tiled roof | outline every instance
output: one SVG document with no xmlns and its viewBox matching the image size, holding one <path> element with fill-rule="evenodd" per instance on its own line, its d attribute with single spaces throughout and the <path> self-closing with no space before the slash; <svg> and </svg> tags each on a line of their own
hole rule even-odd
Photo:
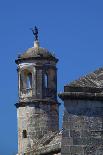
<svg viewBox="0 0 103 155">
<path fill-rule="evenodd" d="M 89 74 L 83 77 L 82 77 L 79 79 L 69 83 L 70 84 L 65 85 L 67 86 L 74 87 L 86 87 L 99 88 L 103 88 L 103 68 L 100 68 L 98 69 L 93 72 L 92 72 Z"/>
</svg>

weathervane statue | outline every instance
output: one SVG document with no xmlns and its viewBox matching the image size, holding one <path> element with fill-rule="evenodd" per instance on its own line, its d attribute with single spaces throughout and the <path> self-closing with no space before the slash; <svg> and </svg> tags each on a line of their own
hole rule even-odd
<svg viewBox="0 0 103 155">
<path fill-rule="evenodd" d="M 35 27 L 31 29 L 33 33 L 33 34 L 35 37 L 35 41 L 38 41 L 38 29 L 35 25 Z"/>
</svg>

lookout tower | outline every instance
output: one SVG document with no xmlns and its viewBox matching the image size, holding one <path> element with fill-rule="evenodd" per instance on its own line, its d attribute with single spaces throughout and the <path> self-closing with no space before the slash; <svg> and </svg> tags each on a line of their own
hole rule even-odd
<svg viewBox="0 0 103 155">
<path fill-rule="evenodd" d="M 35 146 L 35 141 L 36 141 L 41 138 L 50 131 L 58 131 L 59 129 L 59 125 L 58 127 L 59 121 L 58 122 L 59 117 L 59 113 L 58 109 L 59 105 L 57 99 L 57 70 L 56 65 L 58 61 L 58 59 L 51 53 L 46 49 L 40 47 L 38 39 L 38 30 L 35 26 L 35 29 L 32 29 L 33 33 L 35 37 L 34 46 L 30 48 L 22 54 L 18 56 L 18 57 L 15 61 L 17 65 L 18 77 L 18 103 L 16 103 L 17 110 L 18 130 L 18 154 L 20 155 L 24 155 L 27 149 L 31 149 L 34 144 Z"/>
</svg>

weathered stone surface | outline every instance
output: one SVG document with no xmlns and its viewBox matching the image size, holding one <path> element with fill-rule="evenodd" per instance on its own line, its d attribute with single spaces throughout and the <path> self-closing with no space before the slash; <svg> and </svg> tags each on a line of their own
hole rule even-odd
<svg viewBox="0 0 103 155">
<path fill-rule="evenodd" d="M 17 63 L 17 64 L 24 61 L 29 60 L 52 60 L 56 62 L 58 61 L 58 60 L 53 53 L 49 52 L 48 49 L 44 48 L 43 48 L 39 46 L 38 48 L 33 47 L 28 49 L 22 54 L 17 57 L 19 58 L 14 61 Z"/>
<path fill-rule="evenodd" d="M 42 154 L 48 152 L 52 155 L 54 153 L 59 153 L 60 151 L 60 145 L 58 142 L 56 145 L 56 139 L 51 139 L 55 142 L 53 143 L 52 143 L 50 138 L 49 143 L 47 140 L 47 146 L 45 143 L 45 147 L 38 144 L 40 141 L 44 136 L 44 135 L 48 136 L 48 133 L 51 132 L 51 136 L 52 136 L 52 132 L 59 132 L 59 104 L 57 100 L 57 73 L 56 64 L 58 60 L 56 57 L 47 50 L 43 48 L 39 47 L 39 43 L 38 46 L 34 46 L 33 48 L 29 48 L 27 51 L 20 55 L 16 61 L 16 62 L 18 66 L 18 86 L 19 96 L 18 103 L 16 103 L 17 110 L 18 128 L 18 154 L 20 155 L 24 155 L 28 149 L 28 152 L 32 150 L 36 151 L 30 152 L 32 153 L 27 153 L 27 155 L 33 155 L 38 151 L 37 155 Z M 45 139 L 46 141 L 46 136 Z M 36 146 L 36 150 L 35 149 Z"/>
<path fill-rule="evenodd" d="M 98 88 L 103 88 L 103 68 L 100 68 L 95 71 L 83 77 L 82 77 L 78 80 L 76 80 L 68 84 L 68 86 L 75 87 L 85 87 L 89 88 L 90 87 L 95 88 L 93 87 Z"/>
<path fill-rule="evenodd" d="M 73 82 L 72 81 L 69 85 L 65 86 L 64 90 L 65 92 L 58 95 L 64 100 L 64 102 L 65 110 L 63 120 L 63 130 L 62 141 L 61 154 L 64 155 L 103 155 L 103 68 L 100 68 L 94 72 Z"/>
<path fill-rule="evenodd" d="M 63 121 L 63 126 L 62 145 L 62 155 L 69 154 L 76 155 L 74 154 L 81 155 L 92 155 L 93 154 L 97 155 L 96 151 L 98 152 L 102 152 L 100 153 L 103 154 L 103 152 L 101 149 L 103 146 L 103 111 L 101 110 L 103 106 L 103 102 L 97 101 L 93 102 L 95 101 L 71 100 L 66 100 L 65 103 L 65 109 Z M 99 108 L 99 113 L 98 111 Z M 91 149 L 92 147 L 92 151 Z"/>
<path fill-rule="evenodd" d="M 63 133 L 59 133 L 58 126 L 58 116 L 59 112 L 58 107 L 59 105 L 57 101 L 57 73 L 56 64 L 58 59 L 46 49 L 39 47 L 39 42 L 37 41 L 34 45 L 34 47 L 30 48 L 18 57 L 16 61 L 15 61 L 18 66 L 19 97 L 18 103 L 16 105 L 17 109 L 18 121 L 18 155 L 80 155 L 103 155 L 103 68 L 100 68 L 94 72 L 87 75 L 83 77 L 78 80 L 72 82 L 64 87 L 64 93 L 59 94 L 60 98 L 65 101 L 64 102 L 65 109 L 63 119 Z"/>
<path fill-rule="evenodd" d="M 50 133 L 46 134 L 40 139 L 35 143 L 31 149 L 32 150 L 29 150 L 25 151 L 25 155 L 30 155 L 28 154 L 32 155 L 30 154 L 35 155 L 60 155 L 61 147 L 61 143 L 62 133 L 60 132 L 61 133 L 53 132 L 48 132 Z"/>
<path fill-rule="evenodd" d="M 99 69 L 91 73 L 86 76 L 83 77 L 78 80 L 76 80 L 72 82 L 64 87 L 64 93 L 59 94 L 60 98 L 65 99 L 75 99 L 90 100 L 101 100 L 102 102 L 103 98 L 103 68 L 99 68 Z"/>
<path fill-rule="evenodd" d="M 19 107 L 17 110 L 18 118 L 18 141 L 19 146 L 18 146 L 21 151 L 24 152 L 24 151 L 29 145 L 30 149 L 35 142 L 36 141 L 43 137 L 44 134 L 48 133 L 48 131 L 58 131 L 58 113 L 55 113 L 55 111 L 51 111 L 51 104 L 46 105 L 42 104 L 39 105 L 39 102 L 37 107 L 35 104 L 31 104 L 28 106 L 23 107 Z M 27 132 L 27 139 L 23 138 L 22 134 L 23 130 L 26 130 Z"/>
</svg>

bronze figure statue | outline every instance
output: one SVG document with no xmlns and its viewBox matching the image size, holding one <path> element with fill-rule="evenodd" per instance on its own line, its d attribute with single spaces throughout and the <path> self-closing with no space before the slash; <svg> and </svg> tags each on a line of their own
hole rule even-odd
<svg viewBox="0 0 103 155">
<path fill-rule="evenodd" d="M 35 27 L 31 29 L 33 33 L 33 34 L 35 37 L 35 41 L 38 41 L 38 29 L 35 25 Z"/>
</svg>

